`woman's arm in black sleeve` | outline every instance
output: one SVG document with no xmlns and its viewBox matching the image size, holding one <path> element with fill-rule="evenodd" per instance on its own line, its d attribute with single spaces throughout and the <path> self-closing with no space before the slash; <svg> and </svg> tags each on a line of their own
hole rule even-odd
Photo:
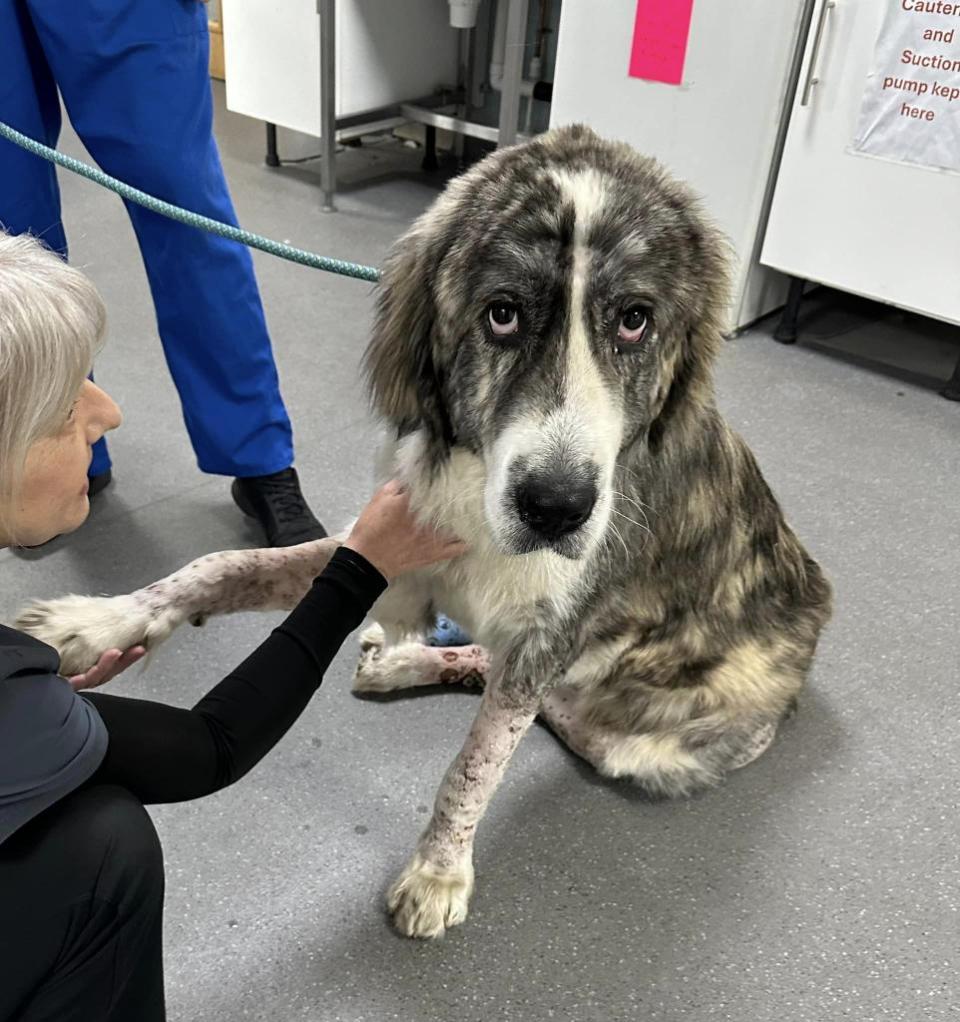
<svg viewBox="0 0 960 1022">
<path fill-rule="evenodd" d="M 175 802 L 195 798 L 227 786 L 250 770 L 281 738 L 302 712 L 321 682 L 323 674 L 349 633 L 358 626 L 387 582 L 361 555 L 341 546 L 300 604 L 257 650 L 189 710 L 147 701 L 96 693 L 85 696 L 99 712 L 107 728 L 109 743 L 104 761 L 88 783 L 115 783 L 127 788 L 145 803 Z"/>
</svg>

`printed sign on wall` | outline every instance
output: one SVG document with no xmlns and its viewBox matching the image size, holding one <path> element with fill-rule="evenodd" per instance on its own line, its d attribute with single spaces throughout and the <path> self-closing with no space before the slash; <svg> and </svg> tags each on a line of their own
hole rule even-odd
<svg viewBox="0 0 960 1022">
<path fill-rule="evenodd" d="M 682 80 L 687 47 L 693 0 L 638 0 L 634 29 L 629 70 L 629 76 L 672 84 L 681 84 Z"/>
<path fill-rule="evenodd" d="M 852 148 L 855 152 L 902 162 L 960 171 L 960 3 L 943 0 L 890 0 L 874 53 L 874 61 L 867 82 Z"/>
</svg>

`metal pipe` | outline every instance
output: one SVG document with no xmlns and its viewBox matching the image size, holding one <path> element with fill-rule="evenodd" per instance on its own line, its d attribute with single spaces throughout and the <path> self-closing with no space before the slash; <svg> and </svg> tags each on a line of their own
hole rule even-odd
<svg viewBox="0 0 960 1022">
<path fill-rule="evenodd" d="M 320 61 L 321 143 L 322 155 L 321 168 L 322 188 L 324 200 L 323 212 L 335 211 L 334 200 L 336 188 L 336 166 L 335 162 L 337 142 L 336 107 L 336 71 L 335 0 L 316 0 L 320 18 Z"/>
<path fill-rule="evenodd" d="M 476 27 L 477 15 L 481 0 L 448 0 L 450 9 L 450 25 L 455 28 L 462 29 L 469 29 Z"/>
<path fill-rule="evenodd" d="M 508 0 L 494 0 L 495 10 L 495 18 L 489 77 L 491 87 L 497 90 L 501 87 L 503 78 L 506 42 Z"/>
<path fill-rule="evenodd" d="M 400 110 L 406 120 L 429 125 L 455 133 L 494 142 L 498 142 L 500 138 L 500 133 L 498 128 L 474 122 L 469 122 L 455 116 L 441 113 L 434 110 L 430 110 L 410 104 L 401 104 Z M 524 140 L 526 135 L 516 134 L 516 140 Z"/>
<path fill-rule="evenodd" d="M 528 0 L 509 0 L 504 66 L 503 85 L 500 98 L 499 141 L 500 145 L 510 145 L 516 141 L 518 133 L 520 90 L 523 73 L 528 7 Z"/>
<path fill-rule="evenodd" d="M 538 60 L 542 60 L 544 53 L 545 34 L 549 31 L 548 25 L 551 0 L 540 0 L 539 17 L 535 45 L 534 58 Z M 535 77 L 539 76 L 531 73 L 531 77 Z"/>
<path fill-rule="evenodd" d="M 517 84 L 517 89 L 521 96 L 550 101 L 543 95 L 538 95 L 538 93 L 543 93 L 552 89 L 552 82 L 547 82 L 525 78 Z M 496 86 L 491 83 L 492 91 L 501 92 L 503 87 L 502 84 Z"/>
<path fill-rule="evenodd" d="M 280 159 L 278 154 L 277 135 L 277 129 L 276 124 L 267 121 L 266 126 L 266 147 L 265 164 L 271 167 L 280 167 Z"/>
</svg>

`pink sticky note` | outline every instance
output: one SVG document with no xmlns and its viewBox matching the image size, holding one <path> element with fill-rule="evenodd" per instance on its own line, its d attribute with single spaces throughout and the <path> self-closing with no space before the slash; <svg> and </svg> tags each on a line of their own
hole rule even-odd
<svg viewBox="0 0 960 1022">
<path fill-rule="evenodd" d="M 693 4 L 693 0 L 638 0 L 629 71 L 629 76 L 679 85 L 682 81 Z"/>
</svg>

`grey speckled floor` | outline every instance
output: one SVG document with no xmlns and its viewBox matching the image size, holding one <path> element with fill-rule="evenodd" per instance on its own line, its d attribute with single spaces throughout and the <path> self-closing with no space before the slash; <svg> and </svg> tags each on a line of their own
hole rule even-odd
<svg viewBox="0 0 960 1022">
<path fill-rule="evenodd" d="M 627 787 L 601 782 L 539 728 L 523 743 L 478 838 L 478 889 L 468 923 L 435 944 L 412 943 L 392 934 L 381 910 L 383 888 L 410 852 L 438 782 L 475 709 L 475 698 L 460 692 L 377 705 L 349 697 L 352 641 L 334 665 L 318 698 L 271 758 L 233 789 L 199 803 L 153 810 L 167 854 L 166 946 L 170 1018 L 179 1022 L 249 1018 L 322 1022 L 716 1020 L 798 1022 L 954 1019 L 960 1015 L 960 884 L 958 806 L 960 799 L 960 406 L 943 401 L 924 381 L 949 376 L 957 334 L 888 313 L 813 303 L 807 327 L 816 344 L 783 349 L 758 330 L 728 345 L 718 373 L 723 407 L 754 446 L 794 525 L 836 581 L 837 609 L 799 714 L 764 758 L 718 790 L 688 801 L 650 805 Z M 113 443 L 117 481 L 82 532 L 28 558 L 0 553 L 2 617 L 27 597 L 70 590 L 126 591 L 212 549 L 251 544 L 253 536 L 229 502 L 226 483 L 197 473 L 153 329 L 151 310 L 132 235 L 118 201 L 68 175 L 63 183 L 74 255 L 101 286 L 111 312 L 111 335 L 99 377 L 126 408 L 127 423 Z M 364 415 L 355 369 L 369 324 L 369 286 L 255 256 L 309 494 L 330 524 L 342 523 L 366 495 L 373 436 Z M 332 254 L 377 264 L 394 236 L 435 194 L 409 153 L 346 154 L 344 174 L 365 182 L 341 196 L 341 214 L 322 216 L 312 168 L 272 173 L 261 167 L 262 127 L 220 113 L 225 162 L 244 225 Z M 271 621 L 247 615 L 183 634 L 116 690 L 187 704 L 252 647 Z M 305 152 L 303 141 L 282 140 L 291 154 Z M 867 351 L 892 365 L 861 363 Z"/>
</svg>

